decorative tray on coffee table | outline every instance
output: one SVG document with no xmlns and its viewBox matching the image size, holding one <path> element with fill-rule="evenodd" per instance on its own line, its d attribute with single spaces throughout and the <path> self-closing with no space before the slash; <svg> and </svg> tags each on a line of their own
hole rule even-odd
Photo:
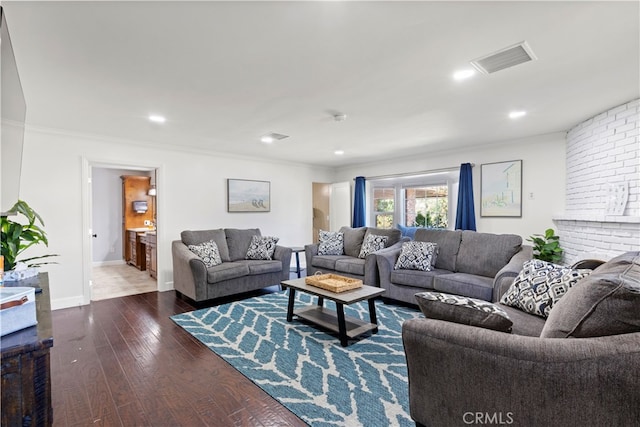
<svg viewBox="0 0 640 427">
<path fill-rule="evenodd" d="M 305 277 L 305 284 L 317 287 L 334 292 L 338 293 L 362 287 L 363 285 L 362 280 L 347 277 L 334 274 L 316 274 L 316 275 Z"/>
</svg>

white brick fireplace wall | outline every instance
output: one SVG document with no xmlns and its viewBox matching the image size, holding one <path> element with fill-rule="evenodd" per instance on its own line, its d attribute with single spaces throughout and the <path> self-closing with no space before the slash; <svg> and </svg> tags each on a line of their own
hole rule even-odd
<svg viewBox="0 0 640 427">
<path fill-rule="evenodd" d="M 564 260 L 567 265 L 581 259 L 594 258 L 607 260 L 623 252 L 640 249 L 640 98 L 604 112 L 572 128 L 567 135 L 566 211 L 554 217 L 564 254 Z M 606 210 L 607 190 L 610 184 L 619 184 L 628 183 L 629 196 L 623 215 L 608 215 Z"/>
</svg>

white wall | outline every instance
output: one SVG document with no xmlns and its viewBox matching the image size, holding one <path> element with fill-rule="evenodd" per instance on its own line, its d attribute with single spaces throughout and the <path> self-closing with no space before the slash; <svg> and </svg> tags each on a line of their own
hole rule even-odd
<svg viewBox="0 0 640 427">
<path fill-rule="evenodd" d="M 553 227 L 552 216 L 556 213 L 564 209 L 566 144 L 564 131 L 520 140 L 509 141 L 480 148 L 472 148 L 465 150 L 434 152 L 428 155 L 415 156 L 407 159 L 387 161 L 341 168 L 337 170 L 334 181 L 352 180 L 357 176 L 374 176 L 434 170 L 450 167 L 457 167 L 462 163 L 474 163 L 473 174 L 475 208 L 477 229 L 481 232 L 500 233 L 512 233 L 522 236 L 524 240 L 533 234 L 543 233 L 545 229 Z M 479 202 L 480 188 L 480 164 L 523 159 L 523 197 L 522 218 L 480 218 Z M 533 192 L 533 200 L 528 196 Z"/>
<path fill-rule="evenodd" d="M 330 169 L 256 159 L 243 159 L 229 156 L 181 152 L 149 146 L 28 128 L 25 135 L 25 147 L 21 191 L 21 197 L 43 216 L 50 243 L 49 248 L 30 248 L 31 254 L 60 253 L 58 265 L 46 266 L 50 276 L 52 308 L 56 309 L 89 303 L 88 287 L 84 283 L 85 268 L 91 264 L 91 259 L 85 252 L 90 251 L 90 239 L 87 232 L 83 230 L 83 222 L 88 222 L 85 197 L 88 193 L 88 185 L 81 180 L 89 164 L 122 164 L 124 168 L 134 163 L 158 169 L 158 289 L 163 290 L 172 289 L 171 241 L 179 238 L 181 231 L 186 229 L 237 228 L 259 227 L 263 233 L 280 237 L 280 245 L 301 246 L 312 241 L 312 181 L 330 182 L 332 178 Z M 228 177 L 271 181 L 271 213 L 226 213 L 226 181 Z"/>
</svg>

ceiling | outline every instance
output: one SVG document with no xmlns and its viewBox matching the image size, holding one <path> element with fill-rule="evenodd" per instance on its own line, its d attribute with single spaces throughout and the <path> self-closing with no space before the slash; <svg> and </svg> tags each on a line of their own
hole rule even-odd
<svg viewBox="0 0 640 427">
<path fill-rule="evenodd" d="M 91 2 L 3 2 L 26 100 L 28 125 L 127 140 L 163 147 L 178 147 L 335 167 L 521 139 L 531 136 L 566 130 L 600 112 L 640 96 L 640 2 L 504 2 L 406 2 L 386 1 L 268 2 Z M 451 78 L 454 71 L 469 67 L 469 61 L 525 40 L 538 59 L 504 70 L 458 82 Z M 271 131 L 290 136 L 272 144 L 261 143 L 260 136 Z M 516 120 L 507 118 L 511 110 L 526 110 L 528 115 Z M 166 123 L 150 123 L 149 114 L 165 115 Z M 335 121 L 332 116 L 339 112 L 348 115 L 345 121 Z M 341 157 L 334 150 L 345 150 Z"/>
</svg>

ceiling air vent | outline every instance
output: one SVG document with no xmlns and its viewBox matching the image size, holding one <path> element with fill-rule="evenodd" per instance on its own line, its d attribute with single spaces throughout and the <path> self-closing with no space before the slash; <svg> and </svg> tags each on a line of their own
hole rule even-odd
<svg viewBox="0 0 640 427">
<path fill-rule="evenodd" d="M 523 42 L 513 45 L 490 54 L 471 61 L 471 64 L 479 71 L 485 74 L 489 74 L 527 62 L 537 59 L 528 45 L 523 40 Z"/>
</svg>

